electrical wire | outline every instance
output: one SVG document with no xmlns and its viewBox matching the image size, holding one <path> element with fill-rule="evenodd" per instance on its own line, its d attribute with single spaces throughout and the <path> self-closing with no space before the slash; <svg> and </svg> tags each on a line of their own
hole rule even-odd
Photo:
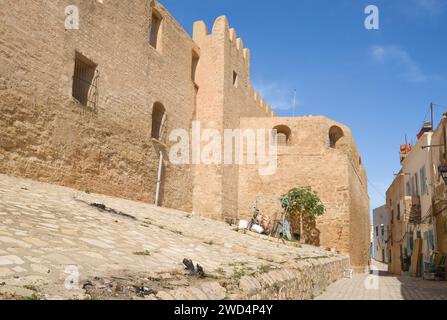
<svg viewBox="0 0 447 320">
<path fill-rule="evenodd" d="M 381 197 L 385 200 L 386 203 L 386 198 L 383 194 L 383 192 L 379 190 L 379 188 L 374 185 L 371 181 L 367 179 L 367 184 L 371 186 L 374 191 Z"/>
<path fill-rule="evenodd" d="M 439 104 L 433 103 L 433 106 L 447 109 L 447 106 L 444 106 Z"/>
</svg>

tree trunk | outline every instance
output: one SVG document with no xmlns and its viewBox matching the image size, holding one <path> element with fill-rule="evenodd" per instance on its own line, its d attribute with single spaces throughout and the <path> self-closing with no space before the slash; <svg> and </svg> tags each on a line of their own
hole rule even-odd
<svg viewBox="0 0 447 320">
<path fill-rule="evenodd" d="M 300 242 L 303 243 L 304 243 L 303 224 L 304 224 L 303 219 L 304 215 L 303 212 L 300 216 Z"/>
</svg>

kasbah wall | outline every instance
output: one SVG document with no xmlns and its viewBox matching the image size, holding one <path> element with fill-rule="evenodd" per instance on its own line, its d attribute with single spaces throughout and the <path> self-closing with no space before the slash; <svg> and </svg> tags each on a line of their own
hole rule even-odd
<svg viewBox="0 0 447 320">
<path fill-rule="evenodd" d="M 367 178 L 349 128 L 325 117 L 284 118 L 242 118 L 241 123 L 241 130 L 254 127 L 263 128 L 276 128 L 284 126 L 291 129 L 287 145 L 278 147 L 278 168 L 276 174 L 269 176 L 259 176 L 258 171 L 258 166 L 248 165 L 241 166 L 239 172 L 239 208 L 249 208 L 255 200 L 261 211 L 276 213 L 276 218 L 280 219 L 282 212 L 277 199 L 291 188 L 311 186 L 314 191 L 319 195 L 326 207 L 326 213 L 317 220 L 316 226 L 311 226 L 305 233 L 306 239 L 310 239 L 314 244 L 325 246 L 336 247 L 339 251 L 350 254 L 351 264 L 356 271 L 363 271 L 369 260 L 370 227 L 369 210 L 369 198 L 367 192 Z M 334 132 L 343 132 L 343 136 L 329 137 Z M 245 214 L 245 219 L 250 216 Z"/>
<path fill-rule="evenodd" d="M 279 148 L 279 168 L 274 176 L 259 176 L 258 167 L 246 165 L 172 165 L 168 160 L 164 161 L 160 205 L 220 220 L 228 218 L 248 218 L 255 199 L 276 199 L 294 186 L 313 186 L 327 207 L 327 213 L 316 222 L 318 245 L 333 247 L 350 254 L 352 267 L 360 270 L 369 264 L 369 201 L 364 170 L 349 128 L 324 117 L 278 118 L 250 84 L 250 53 L 225 17 L 219 17 L 209 31 L 204 22 L 195 22 L 192 39 L 160 3 L 148 0 L 104 1 L 59 0 L 53 1 L 29 0 L 25 3 L 17 1 L 3 1 L 0 11 L 0 172 L 89 191 L 153 203 L 155 198 L 159 160 L 160 144 L 151 138 L 153 105 L 162 103 L 166 113 L 166 133 L 179 128 L 190 131 L 192 120 L 200 121 L 202 129 L 260 128 L 271 129 L 279 124 L 290 129 L 288 145 Z M 94 109 L 84 107 L 72 97 L 73 76 L 76 52 L 97 64 L 98 80 L 98 102 Z M 78 5 L 81 17 L 79 30 L 64 30 L 64 9 L 70 5 Z M 148 35 L 154 10 L 162 19 L 157 48 L 148 45 Z M 266 209 L 273 219 L 279 211 L 277 202 L 268 200 Z M 342 132 L 340 139 L 331 145 L 330 132 L 334 128 Z M 193 77 L 193 57 L 200 59 Z M 174 142 L 165 141 L 167 151 Z"/>
</svg>

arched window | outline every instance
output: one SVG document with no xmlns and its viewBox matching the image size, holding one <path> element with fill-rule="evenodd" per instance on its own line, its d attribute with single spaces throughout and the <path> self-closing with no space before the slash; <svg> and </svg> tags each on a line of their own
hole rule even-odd
<svg viewBox="0 0 447 320">
<path fill-rule="evenodd" d="M 329 137 L 330 147 L 333 148 L 337 148 L 340 139 L 344 137 L 344 133 L 342 129 L 341 128 L 337 126 L 334 126 L 330 128 L 329 133 Z"/>
<path fill-rule="evenodd" d="M 160 103 L 156 102 L 153 107 L 152 114 L 152 133 L 151 135 L 153 139 L 160 140 L 163 136 L 164 127 L 166 120 L 166 115 L 164 106 Z"/>
<path fill-rule="evenodd" d="M 160 50 L 160 44 L 162 28 L 162 21 L 163 19 L 160 13 L 154 9 L 153 8 L 152 13 L 151 24 L 149 32 L 149 42 L 152 47 L 158 50 Z"/>
<path fill-rule="evenodd" d="M 283 125 L 279 125 L 275 127 L 274 126 L 273 130 L 276 130 L 277 144 L 279 146 L 286 146 L 290 144 L 291 133 L 291 129 L 287 126 Z"/>
</svg>

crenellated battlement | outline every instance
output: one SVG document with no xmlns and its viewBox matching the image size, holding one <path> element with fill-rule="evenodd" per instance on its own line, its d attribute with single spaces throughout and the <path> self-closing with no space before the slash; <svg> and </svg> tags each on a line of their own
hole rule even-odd
<svg viewBox="0 0 447 320">
<path fill-rule="evenodd" d="M 193 30 L 193 39 L 199 46 L 204 47 L 209 46 L 218 47 L 222 46 L 225 53 L 225 59 L 230 59 L 229 68 L 233 71 L 237 72 L 241 80 L 241 89 L 247 94 L 248 98 L 253 100 L 253 105 L 260 109 L 269 117 L 274 116 L 274 113 L 271 108 L 262 98 L 259 93 L 255 91 L 253 87 L 250 83 L 250 49 L 244 47 L 244 43 L 241 37 L 238 36 L 235 28 L 231 28 L 228 20 L 226 16 L 220 16 L 215 20 L 210 33 L 205 22 L 203 21 L 198 21 L 194 23 Z M 230 73 L 227 68 L 228 75 L 225 77 L 228 77 Z"/>
<path fill-rule="evenodd" d="M 215 21 L 213 25 L 211 33 L 209 33 L 206 25 L 204 21 L 198 21 L 194 23 L 193 30 L 193 40 L 200 44 L 207 36 L 213 37 L 219 39 L 223 42 L 227 41 L 233 45 L 238 51 L 240 56 L 249 64 L 250 52 L 248 48 L 244 48 L 243 41 L 240 37 L 238 37 L 235 29 L 230 27 L 229 22 L 226 16 L 219 16 Z"/>
</svg>

